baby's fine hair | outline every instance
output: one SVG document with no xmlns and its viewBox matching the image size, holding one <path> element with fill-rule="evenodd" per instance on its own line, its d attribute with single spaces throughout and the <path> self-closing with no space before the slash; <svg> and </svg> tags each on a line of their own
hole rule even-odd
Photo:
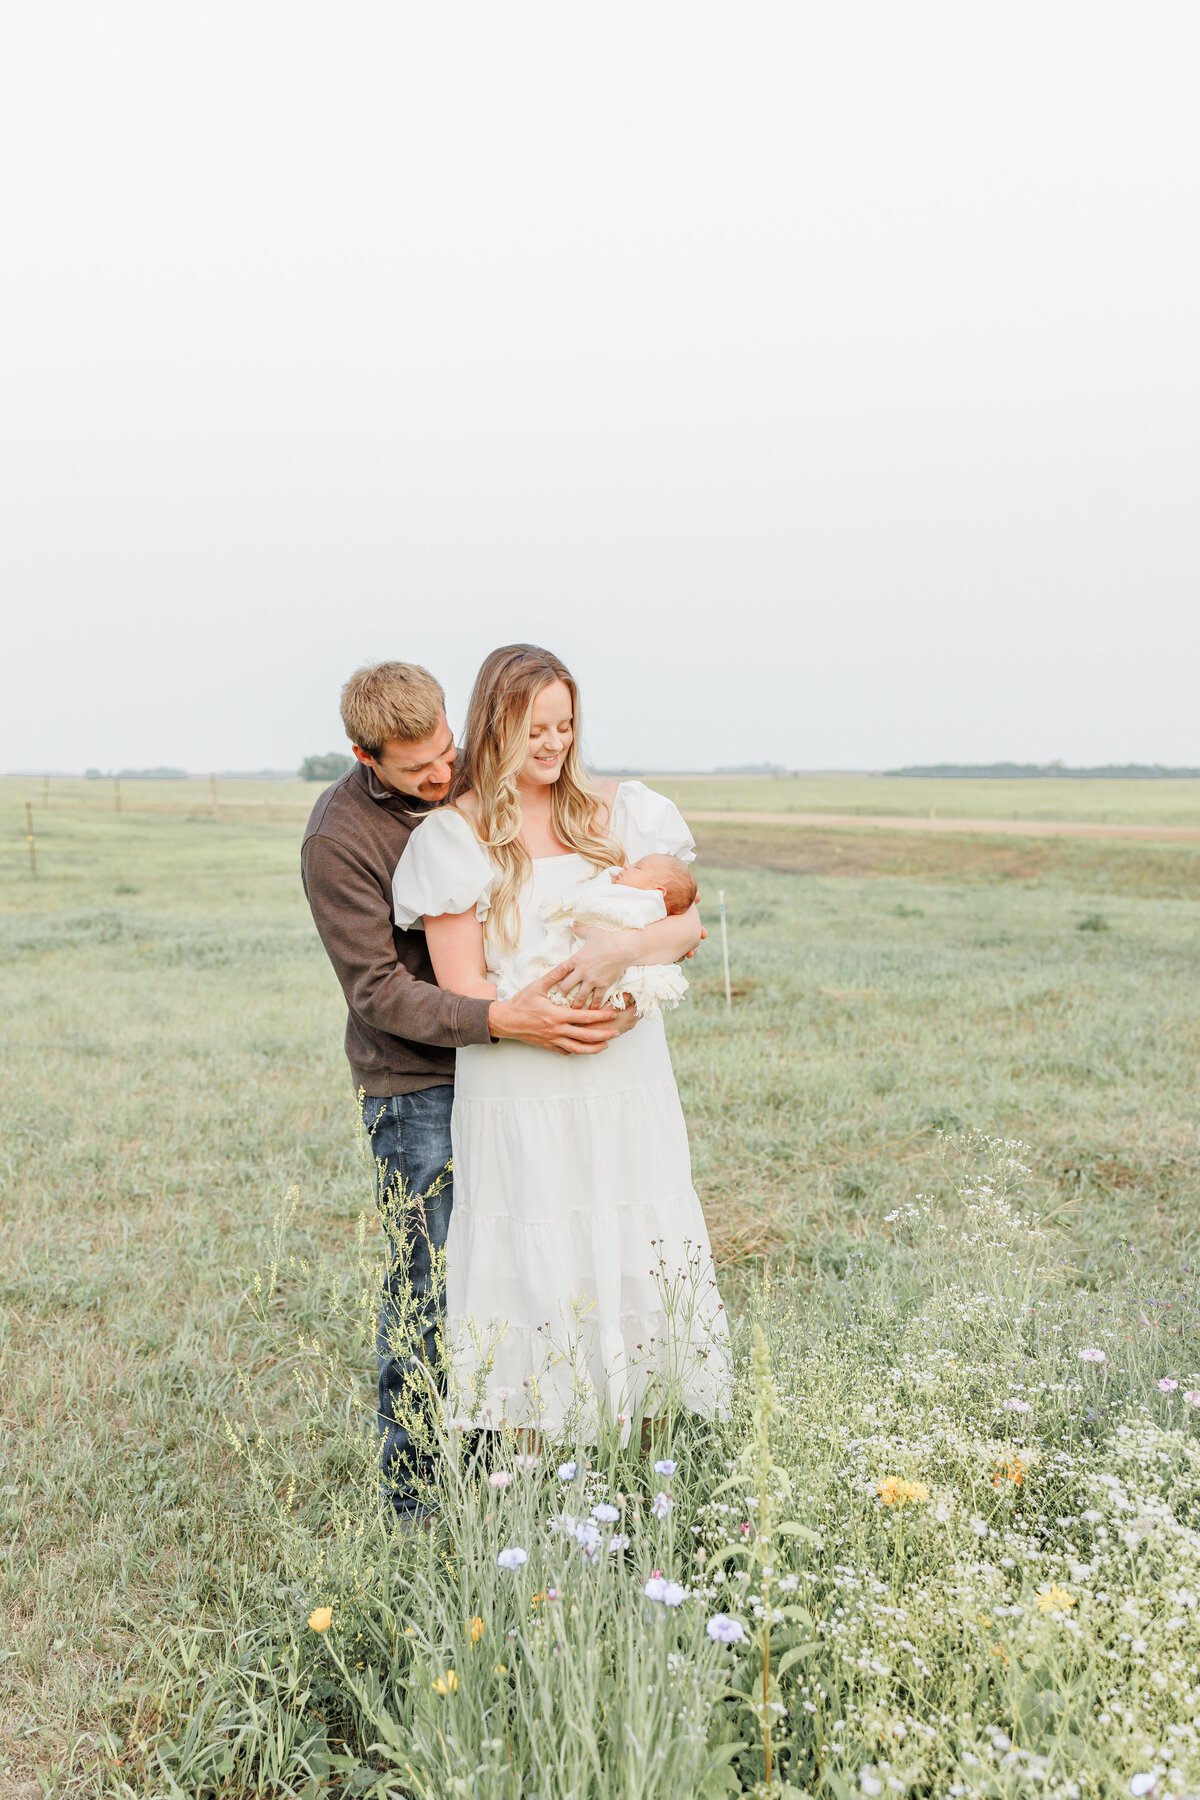
<svg viewBox="0 0 1200 1800">
<path fill-rule="evenodd" d="M 686 912 L 695 901 L 698 891 L 696 881 L 688 865 L 677 857 L 666 855 L 653 855 L 638 859 L 638 866 L 653 872 L 655 885 L 663 890 L 667 914 L 672 917 Z"/>
</svg>

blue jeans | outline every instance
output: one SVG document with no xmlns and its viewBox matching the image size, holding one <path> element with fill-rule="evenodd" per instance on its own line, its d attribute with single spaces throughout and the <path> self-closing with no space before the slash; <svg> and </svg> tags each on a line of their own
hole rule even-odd
<svg viewBox="0 0 1200 1800">
<path fill-rule="evenodd" d="M 432 1466 L 396 1414 L 402 1395 L 410 1409 L 424 1406 L 428 1392 L 426 1369 L 433 1369 L 440 1389 L 445 1381 L 437 1366 L 437 1330 L 444 1313 L 444 1278 L 434 1279 L 433 1255 L 444 1247 L 454 1201 L 450 1172 L 452 1085 L 440 1085 L 408 1094 L 364 1099 L 363 1114 L 377 1171 L 377 1199 L 387 1232 L 388 1262 L 377 1332 L 378 1424 L 382 1438 L 381 1465 L 386 1490 L 398 1515 L 422 1512 L 421 1490 Z M 436 1193 L 428 1193 L 442 1177 Z"/>
</svg>

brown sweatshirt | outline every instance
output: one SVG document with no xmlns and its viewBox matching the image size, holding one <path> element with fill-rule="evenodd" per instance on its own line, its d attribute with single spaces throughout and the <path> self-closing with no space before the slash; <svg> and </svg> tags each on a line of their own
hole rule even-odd
<svg viewBox="0 0 1200 1800">
<path fill-rule="evenodd" d="M 306 828 L 301 854 L 302 880 L 319 934 L 341 984 L 349 1008 L 345 1044 L 355 1086 L 370 1096 L 390 1096 L 454 1082 L 455 1047 L 489 1042 L 488 1001 L 441 991 L 436 985 L 423 931 L 396 929 L 392 916 L 392 876 L 411 833 L 429 808 L 390 792 L 367 765 L 356 762 L 354 769 L 319 796 Z"/>
</svg>

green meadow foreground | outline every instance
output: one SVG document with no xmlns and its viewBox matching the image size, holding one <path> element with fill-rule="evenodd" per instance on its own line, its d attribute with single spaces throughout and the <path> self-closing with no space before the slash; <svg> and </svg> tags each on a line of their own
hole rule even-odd
<svg viewBox="0 0 1200 1800">
<path fill-rule="evenodd" d="M 371 1293 L 381 1247 L 340 1044 L 341 1002 L 298 889 L 295 845 L 309 790 L 211 808 L 204 789 L 159 813 L 78 804 L 40 809 L 36 784 L 6 783 L 0 891 L 3 1510 L 0 1795 L 471 1795 L 483 1800 L 722 1796 L 772 1786 L 827 1795 L 1200 1794 L 1200 1403 L 1197 1074 L 1200 848 L 715 826 L 702 833 L 701 900 L 711 929 L 725 889 L 734 965 L 734 1011 L 726 1015 L 715 929 L 671 1033 L 696 1166 L 738 1346 L 734 1417 L 711 1430 L 677 1419 L 647 1459 L 616 1444 L 553 1446 L 529 1468 L 512 1442 L 445 1457 L 441 1530 L 398 1540 L 377 1511 L 372 1461 Z M 1191 823 L 1195 799 L 1164 790 L 1148 816 Z M 23 803 L 34 798 L 39 876 L 28 874 Z M 1104 799 L 1124 819 L 1139 795 Z"/>
</svg>

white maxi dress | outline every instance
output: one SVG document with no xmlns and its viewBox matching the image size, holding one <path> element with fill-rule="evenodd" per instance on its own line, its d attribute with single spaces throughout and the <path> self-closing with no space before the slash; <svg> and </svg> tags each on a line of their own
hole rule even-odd
<svg viewBox="0 0 1200 1800">
<path fill-rule="evenodd" d="M 706 1226 L 691 1177 L 688 1140 L 661 1016 L 648 1016 L 597 1055 L 567 1056 L 510 1041 L 458 1049 L 452 1126 L 454 1205 L 445 1251 L 450 1413 L 454 1423 L 593 1432 L 601 1414 L 628 1432 L 633 1420 L 675 1403 L 707 1416 L 725 1414 L 730 1380 L 728 1328 L 715 1280 Z M 464 815 L 450 808 L 431 814 L 412 834 L 394 877 L 394 917 L 401 928 L 420 928 L 425 916 L 474 910 L 485 922 L 497 872 Z M 638 781 L 619 785 L 609 826 L 631 861 L 656 852 L 693 859 L 693 840 L 676 806 Z M 596 873 L 592 864 L 575 853 L 536 859 L 521 902 L 520 954 L 536 954 L 546 933 L 540 908 Z M 502 958 L 484 933 L 489 978 L 497 976 Z"/>
</svg>

